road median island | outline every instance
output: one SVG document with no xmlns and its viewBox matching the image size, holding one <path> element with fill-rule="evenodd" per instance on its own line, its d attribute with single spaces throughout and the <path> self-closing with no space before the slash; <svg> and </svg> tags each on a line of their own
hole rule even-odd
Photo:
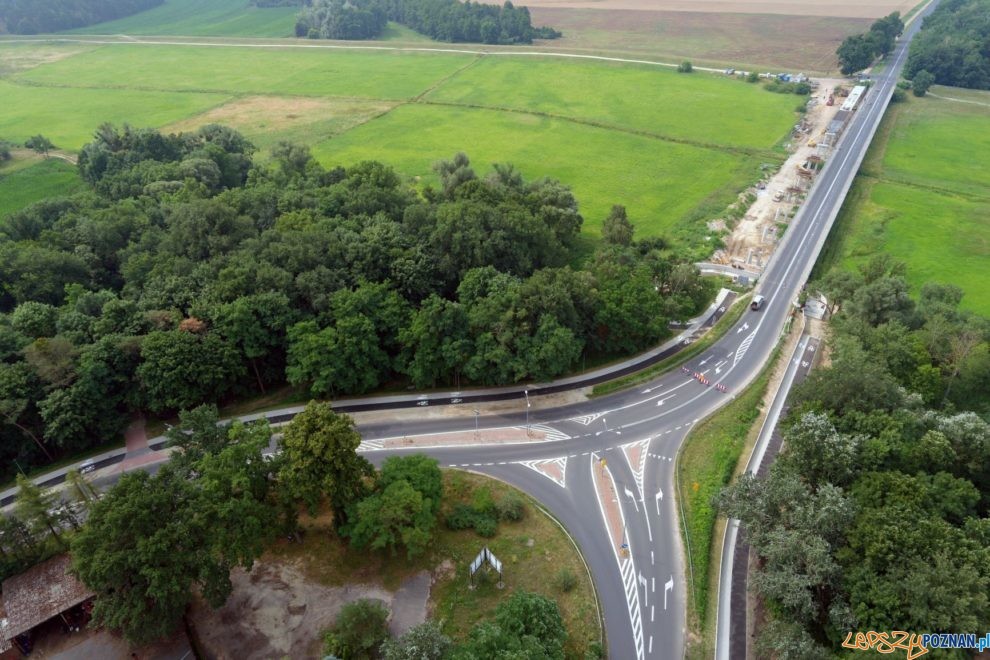
<svg viewBox="0 0 990 660">
<path fill-rule="evenodd" d="M 801 334 L 801 324 L 789 323 L 790 330 L 774 350 L 766 365 L 752 383 L 729 403 L 696 425 L 687 436 L 678 453 L 675 466 L 675 478 L 680 505 L 681 531 L 688 568 L 687 640 L 686 658 L 710 658 L 714 652 L 715 617 L 721 545 L 712 541 L 721 538 L 726 522 L 717 515 L 712 499 L 743 469 L 753 448 L 760 426 L 788 363 L 779 359 L 782 354 L 789 355 Z"/>
</svg>

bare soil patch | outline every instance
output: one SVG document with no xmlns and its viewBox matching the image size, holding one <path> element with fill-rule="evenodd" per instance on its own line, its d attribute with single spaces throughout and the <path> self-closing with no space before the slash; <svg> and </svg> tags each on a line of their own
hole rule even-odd
<svg viewBox="0 0 990 660">
<path fill-rule="evenodd" d="M 798 175 L 803 166 L 816 156 L 825 155 L 817 146 L 827 127 L 841 105 L 840 97 L 832 107 L 825 104 L 828 96 L 842 80 L 819 80 L 820 85 L 816 93 L 812 95 L 813 102 L 804 117 L 806 130 L 792 136 L 790 156 L 780 169 L 765 182 L 765 188 L 750 190 L 756 197 L 746 214 L 724 240 L 726 248 L 716 251 L 712 258 L 713 263 L 741 265 L 749 269 L 760 270 L 767 264 L 771 255 L 804 197 L 805 192 L 812 180 Z"/>
<path fill-rule="evenodd" d="M 607 10 L 684 11 L 719 13 L 745 13 L 874 18 L 886 15 L 895 10 L 905 14 L 917 3 L 912 0 L 865 0 L 858 2 L 847 0 L 836 1 L 822 0 L 527 0 L 526 5 L 532 9 L 548 7 L 571 9 L 577 8 Z"/>
<path fill-rule="evenodd" d="M 384 101 L 270 96 L 248 96 L 227 103 L 185 120 L 166 126 L 162 131 L 173 132 L 193 131 L 204 125 L 218 123 L 230 126 L 240 131 L 262 147 L 280 140 L 303 140 L 307 143 L 313 143 L 342 133 L 390 110 L 396 104 Z"/>
<path fill-rule="evenodd" d="M 0 44 L 0 76 L 6 76 L 64 59 L 86 51 L 91 50 L 95 47 L 81 44 L 63 45 L 39 45 L 35 43 L 23 43 L 10 42 Z"/>
<path fill-rule="evenodd" d="M 321 632 L 332 625 L 342 606 L 348 602 L 364 598 L 378 599 L 390 607 L 394 594 L 377 585 L 351 584 L 341 587 L 327 587 L 308 580 L 302 571 L 292 564 L 279 561 L 260 561 L 249 572 L 239 568 L 232 572 L 233 593 L 223 607 L 214 611 L 197 598 L 190 615 L 199 641 L 211 656 L 220 660 L 262 660 L 280 657 L 320 657 Z"/>
<path fill-rule="evenodd" d="M 563 39 L 541 42 L 541 48 L 552 49 L 602 51 L 672 59 L 688 58 L 696 63 L 718 63 L 738 68 L 763 67 L 783 70 L 825 73 L 838 69 L 834 52 L 845 37 L 868 29 L 869 19 L 808 16 L 731 13 L 709 13 L 702 11 L 685 11 L 566 9 L 554 7 L 534 7 L 532 11 L 534 23 L 553 26 L 563 32 Z"/>
</svg>

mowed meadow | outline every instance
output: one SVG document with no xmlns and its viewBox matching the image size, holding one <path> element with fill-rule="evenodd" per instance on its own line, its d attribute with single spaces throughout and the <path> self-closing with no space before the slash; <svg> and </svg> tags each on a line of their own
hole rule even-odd
<svg viewBox="0 0 990 660">
<path fill-rule="evenodd" d="M 465 151 L 481 174 L 495 162 L 512 162 L 529 177 L 554 176 L 572 187 L 581 205 L 589 232 L 594 235 L 612 204 L 625 204 L 640 236 L 664 236 L 683 244 L 705 245 L 704 221 L 717 217 L 758 174 L 760 165 L 782 161 L 781 143 L 795 119 L 796 96 L 771 94 L 757 86 L 703 73 L 679 74 L 667 67 L 549 57 L 316 47 L 223 47 L 125 42 L 89 48 L 67 56 L 35 58 L 36 63 L 0 77 L 0 95 L 13 101 L 0 107 L 0 137 L 18 142 L 42 132 L 64 150 L 78 150 L 102 121 L 180 131 L 220 122 L 241 130 L 263 150 L 283 139 L 306 143 L 324 165 L 349 165 L 369 158 L 387 162 L 418 185 L 433 183 L 432 163 Z M 17 49 L 22 62 L 24 45 L 0 44 L 0 64 Z"/>
<path fill-rule="evenodd" d="M 955 284 L 964 290 L 963 307 L 990 316 L 990 295 L 986 294 L 990 275 L 990 93 L 935 87 L 931 92 L 960 100 L 952 100 L 930 96 L 895 106 L 886 119 L 830 239 L 832 258 L 837 267 L 854 268 L 882 251 L 907 264 L 907 280 L 916 293 L 926 281 Z"/>
</svg>

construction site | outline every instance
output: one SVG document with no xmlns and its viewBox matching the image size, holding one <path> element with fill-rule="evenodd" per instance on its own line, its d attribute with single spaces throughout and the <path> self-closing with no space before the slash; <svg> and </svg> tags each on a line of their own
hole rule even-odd
<svg viewBox="0 0 990 660">
<path fill-rule="evenodd" d="M 818 79 L 809 81 L 813 90 L 802 118 L 794 127 L 786 148 L 791 154 L 781 167 L 775 171 L 765 164 L 763 177 L 755 186 L 743 193 L 724 218 L 714 220 L 708 223 L 708 230 L 722 234 L 724 246 L 713 253 L 711 263 L 738 269 L 741 275 L 757 277 L 762 271 L 791 221 L 795 217 L 815 178 L 824 166 L 839 138 L 851 119 L 868 87 L 864 85 L 850 86 L 846 80 Z"/>
</svg>

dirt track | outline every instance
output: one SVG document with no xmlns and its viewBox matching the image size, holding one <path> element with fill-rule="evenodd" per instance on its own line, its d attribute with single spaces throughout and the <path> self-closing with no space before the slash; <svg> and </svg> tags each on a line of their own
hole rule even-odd
<svg viewBox="0 0 990 660">
<path fill-rule="evenodd" d="M 896 10 L 905 15 L 917 3 L 910 0 L 874 0 L 831 2 L 824 0 L 799 1 L 795 0 L 526 0 L 525 5 L 534 8 L 571 8 L 615 10 L 671 11 L 722 13 L 747 13 L 870 18 L 880 17 Z"/>
</svg>

